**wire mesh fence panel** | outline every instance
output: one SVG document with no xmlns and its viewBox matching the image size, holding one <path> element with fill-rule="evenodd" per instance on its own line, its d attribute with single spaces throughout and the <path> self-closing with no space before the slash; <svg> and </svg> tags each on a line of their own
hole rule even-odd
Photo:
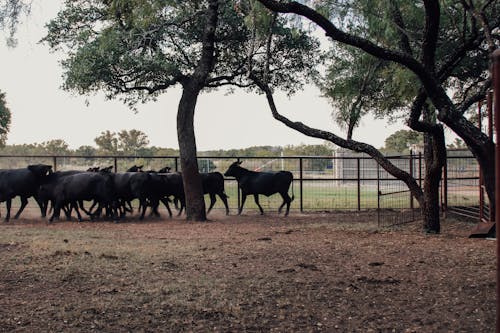
<svg viewBox="0 0 500 333">
<path fill-rule="evenodd" d="M 197 159 L 200 172 L 219 172 L 223 174 L 234 161 L 242 162 L 241 166 L 252 171 L 263 172 L 274 172 L 285 170 L 292 172 L 294 179 L 293 184 L 288 193 L 295 196 L 290 209 L 297 211 L 346 211 L 378 209 L 380 214 L 387 212 L 393 215 L 397 211 L 401 212 L 401 220 L 407 220 L 406 215 L 418 209 L 418 202 L 412 198 L 407 186 L 384 170 L 371 158 L 364 154 L 345 153 L 327 157 L 286 156 L 264 157 L 223 157 L 201 156 Z M 0 168 L 8 169 L 25 167 L 30 164 L 42 163 L 52 165 L 55 170 L 86 170 L 91 167 L 112 167 L 113 171 L 123 172 L 134 165 L 140 165 L 144 171 L 155 171 L 168 166 L 172 172 L 180 171 L 180 160 L 178 156 L 159 156 L 149 157 L 127 156 L 0 156 Z M 452 209 L 463 207 L 474 208 L 478 206 L 479 196 L 479 171 L 477 163 L 470 153 L 451 151 L 447 162 L 447 193 L 441 193 L 447 198 L 448 206 Z M 412 175 L 420 184 L 425 173 L 425 163 L 420 155 L 389 157 L 392 163 Z M 231 212 L 236 213 L 241 200 L 236 180 L 231 177 L 225 177 L 225 188 Z M 268 197 L 259 195 L 260 203 L 265 212 L 276 212 L 283 201 L 279 193 Z M 245 211 L 259 210 L 253 196 L 249 196 L 245 204 Z M 218 196 L 214 210 L 226 209 Z M 382 215 L 381 220 L 390 220 Z M 208 207 L 208 195 L 205 199 Z M 446 189 L 443 181 L 443 191 Z M 19 205 L 16 200 L 13 205 Z"/>
<path fill-rule="evenodd" d="M 447 174 L 446 187 L 447 210 L 452 214 L 472 218 L 479 218 L 480 214 L 480 201 L 479 166 L 476 160 L 469 151 L 459 150 L 452 150 L 448 152 L 446 176 Z"/>
</svg>

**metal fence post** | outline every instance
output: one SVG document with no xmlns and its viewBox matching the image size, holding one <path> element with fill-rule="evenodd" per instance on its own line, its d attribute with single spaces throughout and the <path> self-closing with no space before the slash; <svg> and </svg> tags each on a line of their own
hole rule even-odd
<svg viewBox="0 0 500 333">
<path fill-rule="evenodd" d="M 379 228 L 380 226 L 380 208 L 381 210 L 380 203 L 381 199 L 380 182 L 380 166 L 377 162 L 377 224 Z"/>
<path fill-rule="evenodd" d="M 414 151 L 410 150 L 409 165 L 409 172 L 411 177 L 414 177 L 413 157 L 413 152 Z M 410 195 L 410 207 L 413 212 L 414 206 L 414 204 L 413 195 L 411 191 L 409 191 Z"/>
<path fill-rule="evenodd" d="M 300 178 L 299 184 L 300 190 L 300 212 L 303 213 L 303 159 L 301 156 L 299 159 Z"/>
<path fill-rule="evenodd" d="M 359 212 L 361 209 L 361 198 L 360 200 L 361 192 L 361 184 L 360 180 L 361 176 L 360 169 L 360 159 L 358 156 L 357 161 L 357 206 Z"/>
<path fill-rule="evenodd" d="M 55 156 L 53 156 L 53 171 L 56 172 L 57 170 L 57 157 Z"/>
<path fill-rule="evenodd" d="M 117 157 L 114 157 L 114 167 L 115 173 L 118 172 L 117 163 Z"/>
</svg>

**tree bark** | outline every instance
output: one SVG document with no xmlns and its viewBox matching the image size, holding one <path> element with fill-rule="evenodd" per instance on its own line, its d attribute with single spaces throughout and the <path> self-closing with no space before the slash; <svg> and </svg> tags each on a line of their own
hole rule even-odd
<svg viewBox="0 0 500 333">
<path fill-rule="evenodd" d="M 421 209 L 423 216 L 423 227 L 426 232 L 431 233 L 440 233 L 440 227 L 439 194 L 439 189 L 443 167 L 446 163 L 446 150 L 443 126 L 432 124 L 432 131 L 424 134 L 424 156 L 426 168 L 423 189 L 423 199 L 424 205 Z M 428 124 L 432 123 L 432 116 L 429 109 L 425 106 L 424 121 Z"/>
<path fill-rule="evenodd" d="M 208 7 L 206 14 L 206 21 L 203 35 L 201 56 L 194 72 L 191 77 L 185 78 L 182 83 L 183 87 L 183 93 L 179 104 L 177 118 L 177 126 L 180 156 L 181 169 L 183 174 L 183 181 L 186 203 L 186 216 L 187 220 L 200 221 L 206 221 L 206 216 L 201 177 L 199 173 L 197 159 L 197 152 L 194 128 L 194 118 L 197 99 L 202 89 L 205 87 L 207 79 L 214 66 L 215 60 L 214 50 L 215 36 L 218 17 L 218 0 L 209 0 Z"/>
<path fill-rule="evenodd" d="M 184 87 L 181 99 L 179 104 L 177 118 L 177 127 L 180 157 L 180 163 L 183 176 L 183 182 L 185 194 L 186 206 L 186 216 L 187 220 L 202 221 L 206 220 L 205 206 L 201 178 L 198 167 L 196 143 L 194 129 L 194 116 L 197 99 L 200 91 L 189 86 Z"/>
</svg>

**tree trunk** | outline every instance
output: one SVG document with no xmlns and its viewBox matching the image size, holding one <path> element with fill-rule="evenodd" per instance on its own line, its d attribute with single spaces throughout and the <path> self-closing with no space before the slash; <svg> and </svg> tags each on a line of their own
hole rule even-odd
<svg viewBox="0 0 500 333">
<path fill-rule="evenodd" d="M 192 76 L 183 80 L 183 93 L 179 104 L 177 118 L 177 127 L 179 146 L 181 167 L 183 175 L 183 181 L 186 203 L 186 210 L 187 220 L 200 221 L 206 221 L 206 215 L 201 178 L 198 167 L 197 158 L 197 152 L 194 128 L 194 114 L 198 96 L 205 85 L 207 79 L 215 64 L 215 34 L 218 17 L 218 0 L 209 0 L 206 15 L 206 21 L 202 41 L 201 55 L 196 68 Z"/>
<path fill-rule="evenodd" d="M 179 104 L 177 116 L 177 128 L 180 156 L 180 160 L 186 203 L 186 216 L 187 220 L 198 221 L 206 221 L 205 205 L 202 186 L 201 177 L 199 173 L 197 158 L 197 152 L 194 128 L 194 116 L 197 99 L 200 90 L 194 89 L 189 85 L 185 85 L 183 91 L 182 96 Z"/>
<path fill-rule="evenodd" d="M 436 139 L 432 137 L 432 135 L 426 133 L 424 136 L 424 156 L 426 167 L 423 189 L 423 205 L 421 208 L 423 220 L 423 227 L 426 232 L 431 233 L 440 233 L 440 228 L 439 196 L 439 188 L 441 177 L 443 162 L 439 160 L 440 158 L 437 153 L 437 148 L 435 143 Z"/>
</svg>

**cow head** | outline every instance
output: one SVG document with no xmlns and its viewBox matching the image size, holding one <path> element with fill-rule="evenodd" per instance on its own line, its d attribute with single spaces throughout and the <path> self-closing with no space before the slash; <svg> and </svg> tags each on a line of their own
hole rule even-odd
<svg viewBox="0 0 500 333">
<path fill-rule="evenodd" d="M 242 164 L 242 161 L 237 161 L 232 163 L 224 174 L 224 176 L 231 176 L 235 177 L 238 169 L 241 169 L 240 165 Z"/>
<path fill-rule="evenodd" d="M 51 165 L 37 164 L 35 165 L 30 165 L 26 168 L 39 177 L 43 177 L 51 173 L 52 173 L 52 167 Z"/>
<path fill-rule="evenodd" d="M 138 166 L 136 165 L 133 166 L 126 170 L 128 172 L 142 172 L 143 165 Z"/>
</svg>

